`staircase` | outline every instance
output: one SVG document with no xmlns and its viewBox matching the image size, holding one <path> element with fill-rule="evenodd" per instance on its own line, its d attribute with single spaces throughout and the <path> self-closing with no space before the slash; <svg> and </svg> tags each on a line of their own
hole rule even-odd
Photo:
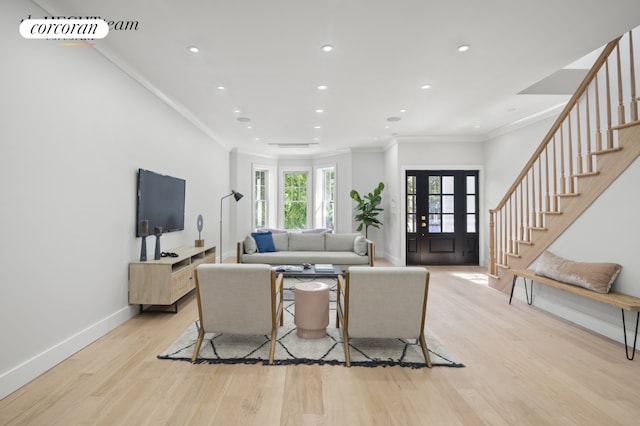
<svg viewBox="0 0 640 426">
<path fill-rule="evenodd" d="M 508 268 L 521 269 L 529 267 L 541 253 L 573 223 L 640 154 L 640 122 L 638 116 L 638 103 L 640 99 L 636 92 L 636 74 L 634 64 L 634 53 L 633 36 L 640 36 L 640 27 L 614 40 L 607 45 L 544 139 L 497 207 L 490 210 L 489 237 L 489 273 L 491 286 L 503 291 L 509 290 L 512 278 Z"/>
</svg>

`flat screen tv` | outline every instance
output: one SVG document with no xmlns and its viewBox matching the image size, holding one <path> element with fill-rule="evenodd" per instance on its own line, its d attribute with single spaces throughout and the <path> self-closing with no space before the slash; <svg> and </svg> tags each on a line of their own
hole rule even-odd
<svg viewBox="0 0 640 426">
<path fill-rule="evenodd" d="M 161 174 L 143 169 L 138 169 L 137 196 L 136 237 L 143 236 L 141 225 L 143 220 L 148 220 L 148 234 L 153 235 L 156 227 L 162 227 L 162 233 L 184 230 L 185 194 L 186 180 Z"/>
</svg>

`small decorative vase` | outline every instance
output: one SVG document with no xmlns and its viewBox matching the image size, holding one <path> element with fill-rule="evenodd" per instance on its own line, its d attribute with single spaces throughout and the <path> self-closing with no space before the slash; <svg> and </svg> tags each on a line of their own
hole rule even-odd
<svg viewBox="0 0 640 426">
<path fill-rule="evenodd" d="M 140 261 L 147 261 L 147 251 L 146 240 L 147 236 L 143 236 L 142 239 L 141 244 L 141 248 Z"/>
<path fill-rule="evenodd" d="M 141 244 L 141 248 L 140 261 L 147 261 L 147 255 L 146 238 L 148 235 L 148 220 L 142 220 L 140 223 L 140 234 L 142 238 Z"/>
<path fill-rule="evenodd" d="M 155 233 L 156 239 L 155 252 L 154 259 L 156 260 L 160 260 L 161 258 L 160 237 L 162 234 L 162 227 L 157 226 L 159 227 L 155 227 Z"/>
</svg>

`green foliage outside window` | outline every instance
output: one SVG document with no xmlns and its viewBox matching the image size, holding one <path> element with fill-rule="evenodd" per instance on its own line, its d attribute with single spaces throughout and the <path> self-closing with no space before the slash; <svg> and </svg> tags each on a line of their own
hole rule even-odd
<svg viewBox="0 0 640 426">
<path fill-rule="evenodd" d="M 307 172 L 287 172 L 284 176 L 285 185 L 284 192 L 285 197 L 284 206 L 284 225 L 285 229 L 303 229 L 307 228 Z"/>
</svg>

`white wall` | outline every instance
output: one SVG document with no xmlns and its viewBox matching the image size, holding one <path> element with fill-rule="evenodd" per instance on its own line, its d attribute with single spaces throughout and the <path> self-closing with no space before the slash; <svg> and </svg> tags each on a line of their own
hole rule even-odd
<svg viewBox="0 0 640 426">
<path fill-rule="evenodd" d="M 186 231 L 165 234 L 161 239 L 163 250 L 192 243 L 197 238 L 196 217 L 202 212 L 205 222 L 203 237 L 208 242 L 217 241 L 217 201 L 229 185 L 228 153 L 93 49 L 88 47 L 65 47 L 54 41 L 24 40 L 17 31 L 20 20 L 30 14 L 41 17 L 44 13 L 32 4 L 16 0 L 7 0 L 0 4 L 0 35 L 3 47 L 3 63 L 0 69 L 0 114 L 5 118 L 0 129 L 0 191 L 3 205 L 0 214 L 1 231 L 0 260 L 3 272 L 0 317 L 2 352 L 0 359 L 0 399 L 137 313 L 138 307 L 128 305 L 128 263 L 139 256 L 140 239 L 135 237 L 136 172 L 139 167 L 186 179 Z M 154 237 L 147 240 L 153 251 Z"/>
<path fill-rule="evenodd" d="M 400 265 L 404 265 L 403 254 L 405 252 L 401 237 L 405 232 L 406 223 L 405 218 L 407 216 L 402 213 L 405 202 L 402 183 L 404 178 L 400 176 L 398 158 L 398 144 L 394 140 L 391 145 L 385 150 L 383 157 L 383 163 L 386 186 L 386 195 L 382 201 L 388 201 L 384 213 L 384 224 L 383 231 L 384 241 L 383 252 L 386 259 L 393 264 Z M 406 211 L 406 205 L 403 210 Z"/>
<path fill-rule="evenodd" d="M 640 207 L 640 200 L 637 196 L 637 183 L 640 176 L 640 161 L 636 160 L 549 248 L 551 252 L 570 260 L 593 262 L 615 262 L 624 266 L 612 290 L 640 297 L 640 265 L 637 254 L 637 242 L 640 238 L 640 224 L 637 218 L 637 212 Z M 485 167 L 486 171 L 485 194 L 488 201 L 487 209 L 496 206 L 553 124 L 555 115 L 527 126 L 492 138 L 485 143 Z M 620 309 L 541 285 L 535 285 L 534 305 L 611 338 L 623 342 Z M 525 296 L 521 279 L 516 288 L 515 297 L 524 300 Z M 630 329 L 636 317 L 628 314 L 627 325 Z M 483 228 L 488 230 L 488 222 L 483 220 Z M 634 337 L 629 333 L 629 340 Z"/>
<path fill-rule="evenodd" d="M 636 160 L 576 221 L 573 225 L 558 238 L 549 248 L 552 253 L 567 259 L 589 262 L 614 262 L 622 265 L 622 270 L 611 290 L 640 297 L 640 263 L 638 259 L 637 243 L 640 238 L 640 225 L 637 212 L 640 207 L 640 200 L 637 196 L 637 187 L 640 176 L 640 161 Z M 555 289 L 539 285 L 535 291 L 535 305 L 615 340 L 623 342 L 621 311 L 611 306 L 589 300 Z M 635 314 L 627 313 L 626 319 L 628 330 L 635 326 Z M 633 333 L 628 333 L 629 342 L 633 342 Z"/>
<path fill-rule="evenodd" d="M 352 152 L 351 157 L 352 161 L 350 173 L 351 181 L 351 186 L 341 186 L 340 188 L 344 197 L 342 202 L 348 207 L 344 209 L 347 213 L 349 227 L 342 232 L 356 232 L 359 225 L 354 219 L 356 213 L 355 208 L 357 204 L 349 195 L 351 191 L 355 189 L 362 196 L 369 194 L 378 186 L 379 182 L 385 183 L 385 188 L 382 193 L 382 202 L 381 207 L 385 210 L 378 216 L 383 225 L 379 228 L 369 227 L 368 234 L 368 238 L 374 242 L 376 255 L 378 257 L 385 257 L 385 232 L 388 225 L 387 217 L 392 193 L 389 188 L 384 166 L 384 157 L 382 151 L 369 151 L 357 150 Z M 360 232 L 364 235 L 365 231 L 364 229 Z"/>
</svg>

